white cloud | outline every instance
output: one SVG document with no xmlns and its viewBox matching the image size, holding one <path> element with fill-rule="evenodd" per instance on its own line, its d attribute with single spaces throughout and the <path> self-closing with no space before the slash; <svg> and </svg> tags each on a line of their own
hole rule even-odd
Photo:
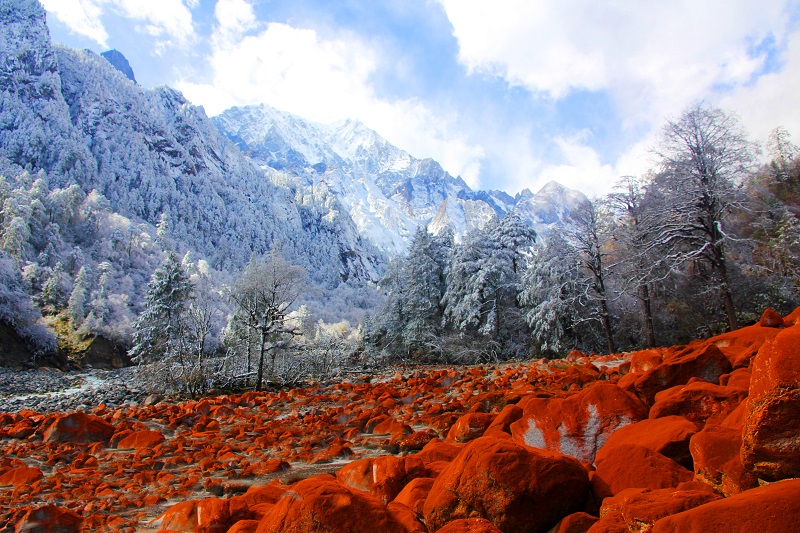
<svg viewBox="0 0 800 533">
<path fill-rule="evenodd" d="M 186 43 L 194 34 L 193 22 L 190 8 L 196 6 L 195 0 L 187 0 L 187 5 L 181 0 L 42 0 L 45 9 L 68 27 L 72 32 L 90 38 L 104 48 L 108 46 L 108 34 L 101 19 L 111 10 L 124 17 L 135 21 L 135 29 L 139 32 L 156 38 L 156 50 L 159 51 L 168 46 Z"/>
<path fill-rule="evenodd" d="M 417 157 L 433 157 L 454 175 L 462 175 L 468 183 L 476 184 L 480 173 L 480 164 L 484 154 L 481 147 L 469 142 L 451 126 L 452 118 L 433 112 L 429 107 L 414 99 L 388 101 L 376 95 L 370 81 L 380 59 L 374 50 L 352 34 L 342 34 L 337 38 L 323 39 L 312 29 L 297 28 L 281 23 L 258 24 L 249 5 L 241 0 L 220 0 L 215 11 L 218 23 L 211 38 L 212 52 L 207 59 L 211 77 L 206 82 L 200 83 L 185 79 L 176 84 L 193 103 L 202 104 L 210 115 L 215 115 L 232 106 L 264 103 L 317 122 L 329 123 L 348 118 L 360 120 L 393 143 Z"/>
<path fill-rule="evenodd" d="M 68 27 L 74 33 L 88 37 L 103 47 L 107 47 L 107 40 L 109 36 L 101 20 L 102 10 L 99 2 L 92 0 L 41 0 L 45 9 Z"/>
<path fill-rule="evenodd" d="M 709 0 L 702 2 L 691 0 L 657 0 L 632 4 L 626 1 L 590 2 L 579 0 L 498 0 L 489 4 L 480 0 L 441 0 L 459 44 L 459 58 L 469 69 L 501 76 L 511 84 L 523 86 L 535 93 L 558 99 L 574 90 L 608 90 L 629 121 L 660 121 L 665 116 L 676 113 L 697 98 L 705 96 L 715 85 L 747 82 L 762 66 L 765 57 L 749 57 L 749 46 L 772 34 L 780 40 L 788 17 L 781 2 L 753 2 L 749 0 Z"/>
<path fill-rule="evenodd" d="M 789 1 L 755 2 L 748 0 L 675 0 L 588 2 L 581 0 L 499 0 L 489 3 L 479 0 L 438 0 L 445 9 L 459 45 L 459 60 L 471 72 L 499 76 L 513 86 L 523 86 L 537 98 L 559 100 L 575 90 L 597 91 L 609 95 L 622 121 L 623 131 L 643 131 L 642 137 L 613 162 L 589 147 L 581 137 L 553 137 L 564 159 L 559 163 L 540 166 L 534 171 L 533 183 L 541 185 L 551 178 L 586 192 L 603 193 L 622 175 L 643 173 L 653 165 L 647 150 L 657 141 L 659 128 L 667 118 L 675 116 L 694 101 L 703 99 L 739 113 L 752 136 L 762 141 L 773 127 L 782 124 L 800 139 L 800 94 L 795 90 L 800 82 L 800 36 L 790 34 Z M 767 59 L 766 53 L 753 53 L 753 47 L 770 38 L 778 48 L 785 47 L 782 70 L 777 73 L 761 75 Z"/>
</svg>

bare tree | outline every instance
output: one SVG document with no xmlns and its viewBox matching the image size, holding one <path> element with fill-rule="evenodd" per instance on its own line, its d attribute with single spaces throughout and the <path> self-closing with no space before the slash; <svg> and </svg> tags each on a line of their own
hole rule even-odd
<svg viewBox="0 0 800 533">
<path fill-rule="evenodd" d="M 689 108 L 676 120 L 668 122 L 663 131 L 661 142 L 656 152 L 660 160 L 661 172 L 653 182 L 664 202 L 659 213 L 659 233 L 654 241 L 662 246 L 673 263 L 701 262 L 709 266 L 723 301 L 729 328 L 737 328 L 736 310 L 728 272 L 727 247 L 735 238 L 727 224 L 734 212 L 744 207 L 740 186 L 744 177 L 750 173 L 755 153 L 754 145 L 748 141 L 737 117 L 712 106 L 699 103 Z"/>
<path fill-rule="evenodd" d="M 614 339 L 608 302 L 609 298 L 607 283 L 609 273 L 606 258 L 607 224 L 599 202 L 595 200 L 587 200 L 574 209 L 570 216 L 571 226 L 566 233 L 567 241 L 574 250 L 579 269 L 585 276 L 584 290 L 581 298 L 596 306 L 596 316 L 602 325 L 609 353 L 617 353 L 616 344 Z"/>
<path fill-rule="evenodd" d="M 277 248 L 273 248 L 265 258 L 252 258 L 239 279 L 233 286 L 230 296 L 233 303 L 237 308 L 233 319 L 243 321 L 246 329 L 256 333 L 258 340 L 257 352 L 258 360 L 258 367 L 256 379 L 256 389 L 260 391 L 263 384 L 265 357 L 270 355 L 269 377 L 274 378 L 277 350 L 288 345 L 288 339 L 301 333 L 289 319 L 289 310 L 303 290 L 305 273 L 303 269 L 288 262 Z"/>
<path fill-rule="evenodd" d="M 655 230 L 645 206 L 645 188 L 642 180 L 631 176 L 625 176 L 616 184 L 614 192 L 608 195 L 609 206 L 615 211 L 614 239 L 617 251 L 615 265 L 620 272 L 622 290 L 634 293 L 641 303 L 642 324 L 648 347 L 654 347 L 656 343 L 652 309 L 651 286 L 655 277 L 659 261 L 655 259 L 651 243 Z"/>
</svg>

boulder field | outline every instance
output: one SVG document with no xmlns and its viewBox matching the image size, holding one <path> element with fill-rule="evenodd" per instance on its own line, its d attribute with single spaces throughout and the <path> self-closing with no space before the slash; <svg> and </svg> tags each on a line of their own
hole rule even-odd
<svg viewBox="0 0 800 533">
<path fill-rule="evenodd" d="M 605 356 L 586 356 L 575 351 L 563 360 L 447 368 L 416 367 L 376 377 L 359 377 L 276 392 L 252 392 L 179 402 L 163 402 L 113 409 L 100 405 L 87 412 L 40 413 L 28 410 L 0 415 L 0 531 L 26 532 L 275 533 L 329 532 L 446 533 L 466 532 L 547 533 L 758 531 L 762 533 L 797 532 L 800 510 L 800 309 L 785 318 L 768 309 L 757 324 L 689 345 Z"/>
</svg>

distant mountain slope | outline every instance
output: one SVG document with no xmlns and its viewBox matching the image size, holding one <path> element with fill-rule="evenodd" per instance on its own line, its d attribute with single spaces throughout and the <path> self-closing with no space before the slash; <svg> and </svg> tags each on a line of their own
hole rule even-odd
<svg viewBox="0 0 800 533">
<path fill-rule="evenodd" d="M 363 237 L 389 256 L 404 252 L 410 237 L 418 225 L 425 224 L 436 233 L 449 226 L 459 236 L 514 208 L 540 233 L 546 233 L 552 226 L 563 224 L 571 209 L 585 197 L 580 193 L 551 182 L 534 195 L 527 189 L 515 197 L 499 191 L 474 191 L 460 178 L 453 178 L 433 159 L 418 159 L 394 146 L 358 121 L 349 120 L 333 125 L 318 124 L 262 104 L 255 106 L 233 107 L 212 119 L 222 133 L 264 169 L 279 169 L 297 177 L 296 185 L 308 191 L 322 188 L 337 199 L 347 211 Z"/>
<path fill-rule="evenodd" d="M 351 219 L 334 199 L 307 195 L 295 198 L 295 191 L 284 185 L 277 171 L 261 169 L 222 136 L 201 109 L 190 104 L 180 93 L 165 86 L 145 91 L 100 56 L 86 50 L 77 51 L 50 44 L 44 11 L 36 0 L 3 0 L 1 5 L 0 84 L 0 173 L 13 176 L 24 170 L 46 171 L 52 187 L 77 183 L 87 193 L 94 189 L 103 194 L 117 212 L 156 224 L 164 213 L 170 217 L 174 239 L 208 258 L 215 267 L 225 269 L 240 268 L 252 253 L 262 253 L 277 243 L 291 259 L 307 268 L 315 282 L 331 287 L 348 278 L 376 279 L 383 259 L 369 244 L 363 243 Z"/>
</svg>

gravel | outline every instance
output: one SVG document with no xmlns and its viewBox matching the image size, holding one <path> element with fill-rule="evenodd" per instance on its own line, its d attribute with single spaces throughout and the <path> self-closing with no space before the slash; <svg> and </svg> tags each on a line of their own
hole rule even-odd
<svg viewBox="0 0 800 533">
<path fill-rule="evenodd" d="M 42 412 L 88 410 L 100 404 L 105 404 L 109 407 L 141 403 L 148 394 L 137 388 L 135 378 L 136 368 L 127 368 L 116 370 L 93 370 L 77 372 L 63 372 L 51 369 L 27 370 L 23 371 L 0 367 L 0 412 L 17 412 L 24 409 Z"/>
</svg>

